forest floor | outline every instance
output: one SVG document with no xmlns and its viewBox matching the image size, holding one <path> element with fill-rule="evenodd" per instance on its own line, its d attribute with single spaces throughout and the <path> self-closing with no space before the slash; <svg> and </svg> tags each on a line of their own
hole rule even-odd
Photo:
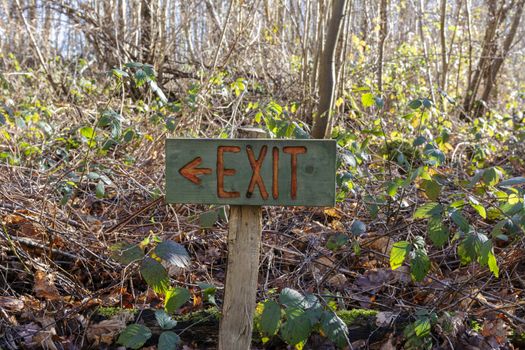
<svg viewBox="0 0 525 350">
<path fill-rule="evenodd" d="M 525 347 L 525 254 L 523 192 L 525 121 L 505 114 L 475 123 L 455 120 L 439 130 L 433 128 L 431 120 L 438 120 L 437 107 L 412 105 L 414 115 L 428 113 L 428 133 L 415 121 L 399 120 L 417 126 L 401 129 L 395 139 L 377 131 L 386 126 L 362 119 L 356 126 L 334 133 L 340 147 L 338 202 L 335 208 L 264 207 L 258 301 L 274 298 L 285 287 L 312 294 L 335 309 L 348 326 L 352 348 L 391 349 L 513 349 Z M 120 85 L 115 85 L 113 94 L 106 93 L 112 83 L 89 80 L 74 95 L 44 99 L 14 92 L 26 82 L 35 88 L 50 89 L 43 79 L 30 76 L 9 79 L 6 98 L 0 98 L 0 349 L 41 348 L 50 349 L 117 348 L 116 339 L 129 322 L 151 324 L 151 310 L 162 308 L 163 298 L 146 285 L 137 264 L 120 264 L 111 253 L 115 244 L 142 242 L 146 238 L 174 241 L 184 246 L 192 260 L 187 268 L 169 267 L 170 284 L 188 289 L 192 297 L 175 313 L 184 349 L 214 348 L 218 330 L 216 307 L 221 307 L 227 254 L 226 235 L 228 224 L 222 208 L 199 205 L 168 205 L 164 203 L 164 138 L 177 135 L 218 136 L 222 129 L 203 122 L 198 131 L 190 129 L 197 119 L 190 103 L 174 113 L 157 106 L 150 93 L 143 101 L 120 96 Z M 436 231 L 429 227 L 430 209 L 442 204 L 442 226 Z M 254 332 L 254 348 L 287 348 L 277 335 L 264 346 L 259 334 Z M 311 336 L 305 348 L 336 348 L 317 332 Z M 396 242 L 410 242 L 411 251 L 398 262 L 391 254 Z M 145 346 L 154 349 L 159 332 L 152 327 L 154 335 Z M 365 316 L 345 318 L 344 309 Z M 119 143 L 107 144 L 107 140 L 119 136 Z M 268 121 L 261 126 L 276 134 Z M 493 242 L 483 254 L 486 240 Z M 178 123 L 174 130 L 172 116 Z"/>
</svg>

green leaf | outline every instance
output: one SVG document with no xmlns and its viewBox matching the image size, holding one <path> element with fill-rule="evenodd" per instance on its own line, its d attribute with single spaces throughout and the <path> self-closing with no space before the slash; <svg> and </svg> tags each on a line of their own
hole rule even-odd
<svg viewBox="0 0 525 350">
<path fill-rule="evenodd" d="M 420 106 L 421 108 L 422 102 L 420 99 L 414 99 L 416 100 L 412 100 L 409 104 L 409 107 L 414 110 L 419 108 Z"/>
<path fill-rule="evenodd" d="M 503 181 L 498 184 L 498 186 L 503 187 L 509 187 L 517 185 L 525 184 L 525 177 L 515 177 Z"/>
<path fill-rule="evenodd" d="M 266 300 L 262 305 L 263 309 L 260 320 L 260 327 L 263 334 L 270 337 L 276 334 L 278 330 L 281 315 L 281 311 L 280 306 L 276 302 L 271 300 Z"/>
<path fill-rule="evenodd" d="M 188 289 L 184 288 L 177 287 L 170 289 L 166 292 L 165 301 L 165 310 L 168 314 L 172 314 L 176 311 L 185 303 L 191 299 L 191 295 Z"/>
<path fill-rule="evenodd" d="M 138 349 L 142 347 L 145 343 L 152 335 L 151 330 L 143 325 L 135 324 L 131 324 L 125 328 L 123 332 L 118 337 L 117 343 L 122 345 L 128 348 L 134 349 Z"/>
<path fill-rule="evenodd" d="M 407 255 L 410 251 L 411 249 L 411 245 L 409 242 L 405 241 L 399 241 L 395 243 L 394 244 L 390 253 L 390 265 L 392 270 L 394 270 L 400 267 L 403 263 Z"/>
<path fill-rule="evenodd" d="M 174 131 L 180 120 L 179 120 L 174 117 L 167 117 L 165 121 L 165 125 L 167 130 L 172 132 L 173 131 Z"/>
<path fill-rule="evenodd" d="M 463 241 L 458 245 L 458 254 L 460 258 L 462 264 L 466 264 L 471 262 L 480 260 L 483 261 L 483 258 L 481 258 L 481 252 L 484 242 L 486 242 L 488 238 L 484 234 L 478 233 L 472 233 L 467 235 Z"/>
<path fill-rule="evenodd" d="M 177 324 L 177 321 L 173 319 L 163 310 L 158 310 L 156 311 L 155 312 L 155 317 L 159 325 L 162 329 L 167 330 L 174 328 Z"/>
<path fill-rule="evenodd" d="M 119 78 L 126 77 L 130 76 L 128 74 L 128 73 L 120 69 L 115 68 L 111 70 L 113 74 L 114 75 Z"/>
<path fill-rule="evenodd" d="M 358 236 L 366 232 L 366 224 L 361 221 L 357 220 L 355 220 L 352 224 L 350 228 L 351 233 L 355 236 Z"/>
<path fill-rule="evenodd" d="M 216 305 L 215 295 L 216 293 L 217 288 L 213 285 L 206 283 L 201 282 L 197 283 L 198 286 L 201 290 L 203 297 L 204 300 L 211 303 L 211 304 Z"/>
<path fill-rule="evenodd" d="M 431 330 L 431 322 L 429 317 L 421 317 L 416 320 L 414 324 L 415 328 L 414 327 L 415 332 L 418 337 L 424 337 L 429 335 Z"/>
<path fill-rule="evenodd" d="M 115 245 L 111 247 L 112 252 L 111 257 L 116 260 L 122 264 L 127 265 L 135 261 L 140 260 L 144 257 L 144 251 L 138 245 L 134 244 L 129 244 L 121 243 Z"/>
<path fill-rule="evenodd" d="M 483 173 L 483 181 L 486 185 L 491 186 L 495 186 L 499 181 L 499 172 L 493 167 L 486 169 Z"/>
<path fill-rule="evenodd" d="M 422 183 L 422 187 L 425 192 L 425 193 L 429 199 L 433 200 L 437 200 L 441 192 L 441 188 L 442 188 L 437 181 L 429 180 L 423 180 Z"/>
<path fill-rule="evenodd" d="M 85 138 L 85 139 L 90 140 L 95 137 L 95 130 L 91 127 L 85 126 L 87 127 L 83 127 L 79 130 L 81 135 Z"/>
<path fill-rule="evenodd" d="M 343 246 L 349 241 L 349 237 L 345 234 L 341 233 L 336 233 L 329 238 L 326 244 L 326 248 L 331 249 L 329 250 L 335 251 L 339 249 Z"/>
<path fill-rule="evenodd" d="M 168 240 L 161 243 L 156 246 L 154 252 L 157 256 L 171 264 L 178 267 L 183 268 L 187 267 L 190 263 L 190 259 L 188 254 L 186 250 L 182 245 L 170 240 Z"/>
<path fill-rule="evenodd" d="M 416 281 L 422 281 L 427 274 L 430 269 L 430 261 L 425 250 L 419 249 L 414 252 L 414 256 L 411 260 L 411 274 L 412 278 Z"/>
<path fill-rule="evenodd" d="M 367 108 L 373 106 L 375 103 L 375 98 L 373 94 L 371 93 L 366 93 L 361 96 L 361 100 L 363 107 Z"/>
<path fill-rule="evenodd" d="M 160 334 L 158 345 L 156 350 L 175 350 L 181 342 L 180 338 L 177 334 L 172 331 L 166 331 Z"/>
<path fill-rule="evenodd" d="M 467 188 L 473 188 L 479 181 L 482 177 L 483 176 L 483 172 L 481 171 L 476 171 L 475 175 L 472 177 L 468 185 L 467 184 Z"/>
<path fill-rule="evenodd" d="M 488 218 L 487 217 L 486 209 L 480 204 L 475 204 L 471 202 L 470 204 L 473 209 L 475 209 L 478 214 L 484 219 Z"/>
<path fill-rule="evenodd" d="M 466 219 L 461 213 L 459 210 L 455 209 L 451 211 L 450 216 L 452 220 L 463 232 L 467 233 L 470 229 L 470 225 Z"/>
<path fill-rule="evenodd" d="M 448 229 L 443 223 L 441 217 L 432 217 L 428 223 L 428 227 L 429 237 L 433 244 L 437 247 L 441 247 L 448 241 L 449 233 Z"/>
<path fill-rule="evenodd" d="M 97 183 L 96 188 L 96 198 L 101 199 L 105 197 L 105 186 L 103 181 L 101 180 Z"/>
<path fill-rule="evenodd" d="M 282 324 L 280 331 L 283 339 L 287 344 L 294 345 L 307 340 L 312 330 L 311 323 L 309 319 L 304 310 L 297 308 L 288 308 L 286 311 L 286 322 Z"/>
<path fill-rule="evenodd" d="M 375 105 L 379 108 L 383 108 L 384 106 L 384 101 L 381 97 L 377 96 L 376 98 L 375 96 Z"/>
<path fill-rule="evenodd" d="M 488 265 L 489 269 L 494 275 L 497 279 L 499 276 L 499 269 L 495 255 L 491 252 L 490 252 L 488 256 Z"/>
<path fill-rule="evenodd" d="M 333 342 L 339 347 L 342 348 L 349 344 L 348 335 L 348 328 L 342 319 L 337 316 L 335 312 L 329 311 L 324 311 L 321 318 L 321 328 L 324 334 Z"/>
<path fill-rule="evenodd" d="M 142 262 L 140 270 L 142 276 L 148 285 L 157 293 L 164 293 L 168 290 L 169 284 L 169 279 L 168 274 L 165 268 L 157 261 L 147 256 Z"/>
<path fill-rule="evenodd" d="M 430 108 L 434 105 L 433 104 L 432 100 L 426 99 L 427 98 L 423 99 L 422 103 L 425 108 Z"/>
<path fill-rule="evenodd" d="M 279 299 L 280 303 L 288 308 L 304 308 L 304 303 L 305 297 L 299 292 L 293 289 L 289 288 L 284 288 L 281 292 L 279 296 Z"/>
<path fill-rule="evenodd" d="M 210 211 L 204 212 L 199 215 L 199 226 L 202 228 L 212 228 L 217 220 L 218 218 L 218 213 L 215 209 Z"/>
<path fill-rule="evenodd" d="M 418 208 L 413 215 L 414 219 L 423 219 L 427 218 L 440 216 L 442 212 L 443 208 L 441 204 L 435 202 L 431 202 L 423 205 Z"/>
<path fill-rule="evenodd" d="M 148 77 L 145 71 L 141 69 L 138 69 L 135 73 L 135 75 L 134 75 L 137 87 L 139 87 L 143 85 L 148 79 Z"/>
</svg>

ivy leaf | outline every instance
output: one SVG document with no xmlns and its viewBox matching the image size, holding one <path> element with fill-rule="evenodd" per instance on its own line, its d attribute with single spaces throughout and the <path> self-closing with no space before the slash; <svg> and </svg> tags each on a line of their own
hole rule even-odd
<svg viewBox="0 0 525 350">
<path fill-rule="evenodd" d="M 162 329 L 167 330 L 174 328 L 177 324 L 177 321 L 173 319 L 163 310 L 158 310 L 156 311 L 155 312 L 155 317 L 159 325 Z"/>
<path fill-rule="evenodd" d="M 260 326 L 262 333 L 270 337 L 276 334 L 278 330 L 281 315 L 281 311 L 280 307 L 276 302 L 271 300 L 266 300 L 262 305 L 263 309 L 260 320 Z"/>
<path fill-rule="evenodd" d="M 145 343 L 152 335 L 151 330 L 143 325 L 135 324 L 131 324 L 125 328 L 123 332 L 118 337 L 117 343 L 122 345 L 128 348 L 134 349 L 138 349 L 142 347 Z"/>
<path fill-rule="evenodd" d="M 428 223 L 428 227 L 429 237 L 433 244 L 438 248 L 443 246 L 447 241 L 449 236 L 449 232 L 447 228 L 443 223 L 441 217 L 432 217 Z"/>
<path fill-rule="evenodd" d="M 170 240 L 168 240 L 158 244 L 155 248 L 155 254 L 162 259 L 177 267 L 184 268 L 188 266 L 190 262 L 189 256 L 186 250 L 182 245 Z"/>
<path fill-rule="evenodd" d="M 348 328 L 342 319 L 337 316 L 334 312 L 330 311 L 324 311 L 321 318 L 321 329 L 324 334 L 333 342 L 339 347 L 342 348 L 348 344 Z"/>
<path fill-rule="evenodd" d="M 414 251 L 414 256 L 411 260 L 410 266 L 411 268 L 411 274 L 412 278 L 416 281 L 422 281 L 427 274 L 430 269 L 430 261 L 425 250 L 419 249 Z"/>
<path fill-rule="evenodd" d="M 312 330 L 311 324 L 309 319 L 304 310 L 297 308 L 288 308 L 286 311 L 286 322 L 282 324 L 280 331 L 283 339 L 287 344 L 294 345 L 307 340 Z"/>
<path fill-rule="evenodd" d="M 390 265 L 392 270 L 394 270 L 400 267 L 403 263 L 407 255 L 410 251 L 411 249 L 411 245 L 409 242 L 405 241 L 399 241 L 395 243 L 394 244 L 390 253 Z"/>
<path fill-rule="evenodd" d="M 435 202 L 431 202 L 423 205 L 417 209 L 413 215 L 414 219 L 423 219 L 427 218 L 440 216 L 442 212 L 443 208 L 441 204 Z"/>
<path fill-rule="evenodd" d="M 191 298 L 191 295 L 187 288 L 183 288 L 178 287 L 170 289 L 166 292 L 165 299 L 165 310 L 168 314 L 172 314 L 176 311 L 185 303 Z"/>
<path fill-rule="evenodd" d="M 167 291 L 169 286 L 169 279 L 168 274 L 165 268 L 157 261 L 147 256 L 142 262 L 140 270 L 141 274 L 148 285 L 157 293 L 163 293 Z"/>
<path fill-rule="evenodd" d="M 166 331 L 160 334 L 157 350 L 176 350 L 181 341 L 180 337 L 175 333 L 172 331 Z"/>
</svg>

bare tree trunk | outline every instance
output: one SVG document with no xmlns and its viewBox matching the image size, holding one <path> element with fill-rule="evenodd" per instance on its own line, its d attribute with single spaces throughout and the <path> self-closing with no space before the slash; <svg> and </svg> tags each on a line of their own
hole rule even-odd
<svg viewBox="0 0 525 350">
<path fill-rule="evenodd" d="M 506 1 L 491 0 L 487 0 L 488 6 L 488 15 L 487 25 L 483 41 L 483 47 L 477 67 L 473 74 L 472 78 L 469 82 L 463 106 L 463 110 L 462 117 L 465 118 L 474 108 L 474 103 L 482 80 L 485 80 L 488 84 L 491 76 L 490 70 L 493 61 L 493 57 L 497 54 L 497 34 L 499 25 L 503 22 L 510 7 L 505 5 Z M 522 8 L 522 0 L 519 1 L 518 7 Z M 519 17 L 517 23 L 519 25 Z M 499 9 L 498 4 L 500 4 Z"/>
<path fill-rule="evenodd" d="M 430 65 L 427 46 L 423 29 L 423 25 L 424 5 L 423 0 L 419 0 L 418 19 L 418 30 L 420 37 L 423 49 L 423 53 L 425 61 L 427 81 L 429 86 L 430 94 L 433 101 L 435 101 L 434 88 L 434 84 L 431 72 L 430 71 Z"/>
<path fill-rule="evenodd" d="M 446 16 L 447 0 L 441 0 L 440 7 L 440 31 L 441 53 L 441 76 L 440 87 L 442 91 L 446 91 L 447 83 L 448 65 L 447 48 L 446 37 L 447 25 Z"/>
<path fill-rule="evenodd" d="M 380 0 L 380 25 L 378 55 L 378 64 L 377 79 L 378 91 L 381 93 L 383 90 L 383 79 L 382 81 L 383 73 L 384 49 L 385 43 L 388 33 L 388 19 L 387 12 L 388 4 L 387 0 Z"/>
<path fill-rule="evenodd" d="M 346 0 L 334 0 L 332 6 L 332 13 L 328 30 L 325 47 L 322 54 L 319 75 L 319 92 L 320 100 L 317 113 L 314 117 L 314 123 L 312 133 L 313 138 L 321 138 L 330 137 L 332 126 L 332 109 L 335 92 L 335 58 L 336 48 L 344 16 L 344 11 L 346 7 Z"/>
<path fill-rule="evenodd" d="M 481 98 L 482 101 L 488 102 L 492 90 L 495 85 L 498 73 L 504 61 L 508 54 L 517 32 L 520 23 L 524 8 L 525 0 L 520 0 L 516 5 L 515 11 L 510 30 L 505 38 L 501 52 L 495 56 L 488 69 L 487 76 Z M 476 115 L 482 115 L 484 111 L 484 107 L 480 104 L 476 109 Z"/>
<path fill-rule="evenodd" d="M 153 33 L 152 32 L 152 2 L 145 0 L 141 0 L 141 37 L 141 44 L 142 58 L 143 62 L 151 62 L 152 58 L 152 49 L 151 51 Z"/>
</svg>

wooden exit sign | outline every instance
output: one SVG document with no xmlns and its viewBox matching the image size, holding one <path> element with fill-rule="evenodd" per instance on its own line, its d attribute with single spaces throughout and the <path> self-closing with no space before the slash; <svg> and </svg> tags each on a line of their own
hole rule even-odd
<svg viewBox="0 0 525 350">
<path fill-rule="evenodd" d="M 332 140 L 286 140 L 264 139 L 166 139 L 166 201 L 173 203 L 191 203 L 249 205 L 310 206 L 335 206 L 336 141 Z"/>
</svg>

